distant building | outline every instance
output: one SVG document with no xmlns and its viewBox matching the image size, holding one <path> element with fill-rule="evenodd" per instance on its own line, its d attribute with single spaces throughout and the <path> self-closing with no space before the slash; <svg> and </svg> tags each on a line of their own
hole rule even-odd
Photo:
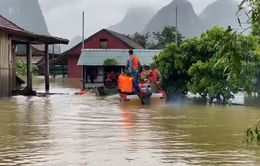
<svg viewBox="0 0 260 166">
<path fill-rule="evenodd" d="M 44 45 L 39 45 L 33 44 L 32 47 L 32 64 L 36 64 L 43 63 L 44 66 L 44 63 L 45 47 Z M 15 50 L 17 59 L 26 60 L 26 45 L 24 44 L 20 44 L 16 46 L 16 50 Z M 60 55 L 60 53 L 56 45 L 55 46 L 53 50 L 53 45 L 50 45 L 49 48 L 50 59 L 52 59 Z M 53 51 L 54 49 L 54 53 Z"/>
<path fill-rule="evenodd" d="M 132 40 L 127 36 L 110 30 L 104 29 L 103 29 L 98 32 L 86 39 L 85 38 L 84 44 L 84 48 L 87 49 L 142 49 L 142 46 L 141 46 Z M 82 47 L 82 43 L 80 43 L 75 46 L 69 50 L 63 53 L 60 57 L 55 59 L 51 61 L 52 64 L 56 64 L 61 65 L 67 64 L 68 66 L 68 77 L 71 78 L 81 78 L 82 76 L 82 66 L 78 66 L 77 63 L 79 59 L 81 52 Z"/>
</svg>

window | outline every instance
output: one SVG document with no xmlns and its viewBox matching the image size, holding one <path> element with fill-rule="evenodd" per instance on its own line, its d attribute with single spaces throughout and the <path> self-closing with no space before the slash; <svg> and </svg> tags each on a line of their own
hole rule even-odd
<svg viewBox="0 0 260 166">
<path fill-rule="evenodd" d="M 100 48 L 107 49 L 108 47 L 108 39 L 100 39 Z"/>
</svg>

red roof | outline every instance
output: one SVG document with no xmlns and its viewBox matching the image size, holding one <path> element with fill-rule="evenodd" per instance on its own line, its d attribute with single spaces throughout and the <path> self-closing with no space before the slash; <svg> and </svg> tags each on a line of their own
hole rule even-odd
<svg viewBox="0 0 260 166">
<path fill-rule="evenodd" d="M 122 42 L 126 44 L 129 48 L 130 49 L 142 49 L 144 48 L 137 43 L 132 40 L 132 39 L 125 35 L 121 34 L 117 32 L 112 31 L 112 30 L 103 29 L 99 31 L 92 35 L 83 41 L 86 43 L 93 38 L 98 34 L 102 32 L 106 32 L 110 34 L 118 39 Z M 81 47 L 82 43 L 81 42 L 79 43 L 70 49 L 64 52 L 63 54 L 67 54 L 71 52 L 78 47 Z"/>
<path fill-rule="evenodd" d="M 114 36 L 130 47 L 130 48 L 135 49 L 143 49 L 143 47 L 139 45 L 139 44 L 134 41 L 129 37 L 123 34 L 121 34 L 117 32 L 110 30 L 104 29 L 102 30 L 106 31 Z"/>
<path fill-rule="evenodd" d="M 1 28 L 9 29 L 15 31 L 25 32 L 25 30 L 15 24 L 7 19 L 0 15 L 0 28 L 3 29 Z"/>
<path fill-rule="evenodd" d="M 66 39 L 50 36 L 37 34 L 32 32 L 27 31 L 22 28 L 18 26 L 14 23 L 0 15 L 0 30 L 8 33 L 15 37 L 19 37 L 25 39 L 29 39 L 31 42 L 36 43 L 40 43 L 45 44 L 43 43 L 52 44 L 68 44 L 69 41 Z"/>
</svg>

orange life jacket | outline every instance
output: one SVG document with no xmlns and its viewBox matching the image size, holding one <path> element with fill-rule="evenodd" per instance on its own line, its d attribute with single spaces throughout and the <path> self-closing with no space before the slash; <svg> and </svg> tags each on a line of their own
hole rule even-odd
<svg viewBox="0 0 260 166">
<path fill-rule="evenodd" d="M 157 69 L 155 69 L 153 70 L 151 76 L 147 79 L 152 83 L 157 83 L 158 79 L 158 76 Z"/>
<path fill-rule="evenodd" d="M 121 74 L 118 79 L 118 89 L 123 93 L 132 93 L 133 91 L 133 77 L 131 77 Z"/>
<path fill-rule="evenodd" d="M 129 67 L 132 69 L 137 70 L 139 66 L 139 58 L 137 56 L 133 55 L 133 61 L 132 66 Z M 129 62 L 130 64 L 131 58 L 130 56 L 128 60 Z"/>
</svg>

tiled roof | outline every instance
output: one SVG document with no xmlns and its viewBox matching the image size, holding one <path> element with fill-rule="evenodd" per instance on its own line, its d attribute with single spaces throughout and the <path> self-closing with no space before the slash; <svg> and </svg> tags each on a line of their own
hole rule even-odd
<svg viewBox="0 0 260 166">
<path fill-rule="evenodd" d="M 126 62 L 129 56 L 128 50 L 124 49 L 87 49 L 83 50 L 80 56 L 78 63 L 78 65 L 95 66 L 103 66 L 106 59 L 111 58 L 115 59 L 118 63 L 119 66 L 125 66 L 126 64 Z M 141 64 L 142 65 L 149 65 L 153 62 L 153 58 L 160 53 L 160 50 L 134 50 L 134 54 L 138 57 Z"/>
<path fill-rule="evenodd" d="M 32 40 L 32 42 L 44 43 L 53 44 L 57 44 L 61 43 L 64 44 L 68 44 L 68 41 L 69 40 L 56 37 L 44 35 L 36 34 L 32 32 L 27 31 L 20 27 L 15 24 L 9 20 L 5 18 L 1 15 L 0 16 L 0 30 L 7 32 L 10 34 L 14 35 L 13 36 L 26 38 Z"/>
<path fill-rule="evenodd" d="M 0 28 L 10 29 L 11 30 L 15 31 L 26 32 L 26 31 L 12 22 L 0 15 Z"/>
</svg>

